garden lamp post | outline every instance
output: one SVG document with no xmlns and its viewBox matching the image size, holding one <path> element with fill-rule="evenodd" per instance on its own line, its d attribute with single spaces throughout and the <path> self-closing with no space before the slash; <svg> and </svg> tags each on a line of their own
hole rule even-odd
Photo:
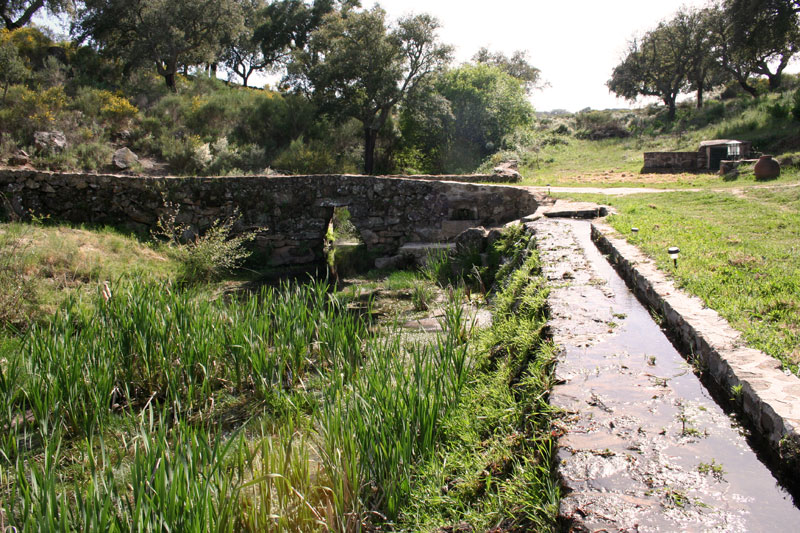
<svg viewBox="0 0 800 533">
<path fill-rule="evenodd" d="M 671 258 L 672 258 L 674 262 L 674 265 L 677 269 L 677 261 L 680 251 L 681 250 L 677 247 L 672 247 L 668 248 L 668 253 L 670 257 Z"/>
</svg>

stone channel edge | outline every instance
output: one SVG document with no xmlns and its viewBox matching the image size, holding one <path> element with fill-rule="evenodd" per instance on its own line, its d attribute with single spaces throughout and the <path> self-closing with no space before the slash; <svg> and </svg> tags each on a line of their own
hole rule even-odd
<svg viewBox="0 0 800 533">
<path fill-rule="evenodd" d="M 747 347 L 741 334 L 730 326 L 728 322 L 711 309 L 707 308 L 699 298 L 685 294 L 640 250 L 618 236 L 617 232 L 607 224 L 595 221 L 591 226 L 591 239 L 606 257 L 641 301 L 663 318 L 664 324 L 681 346 L 682 350 L 697 360 L 721 390 L 729 393 L 736 401 L 736 409 L 745 417 L 751 429 L 763 438 L 782 470 L 796 479 L 800 469 L 800 378 L 781 371 L 779 362 L 762 351 Z"/>
</svg>

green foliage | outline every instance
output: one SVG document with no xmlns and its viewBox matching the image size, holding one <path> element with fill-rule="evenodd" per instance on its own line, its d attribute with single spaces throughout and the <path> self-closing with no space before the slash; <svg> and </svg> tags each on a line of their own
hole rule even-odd
<svg viewBox="0 0 800 533">
<path fill-rule="evenodd" d="M 507 139 L 517 131 L 531 125 L 533 121 L 533 109 L 527 99 L 524 86 L 516 79 L 498 67 L 484 64 L 462 66 L 449 71 L 438 77 L 432 85 L 416 96 L 409 106 L 404 107 L 400 123 L 406 148 L 401 154 L 426 171 L 445 173 L 469 172 L 475 169 L 485 157 L 504 147 Z"/>
<path fill-rule="evenodd" d="M 132 64 L 152 64 L 171 90 L 177 90 L 176 77 L 178 66 L 216 61 L 222 39 L 239 33 L 243 21 L 239 3 L 229 0 L 210 3 L 199 3 L 187 0 L 130 0 L 106 2 L 89 0 L 83 3 L 76 26 L 82 35 L 91 37 L 108 51 Z"/>
<path fill-rule="evenodd" d="M 5 39 L 5 31 L 0 37 L 0 86 L 3 90 L 3 102 L 5 102 L 8 89 L 11 84 L 23 82 L 29 74 L 28 70 L 19 55 L 16 48 L 9 40 Z"/>
<path fill-rule="evenodd" d="M 400 522 L 403 530 L 426 531 L 466 522 L 475 531 L 487 530 L 499 523 L 512 530 L 547 531 L 553 529 L 560 496 L 557 481 L 552 470 L 555 448 L 550 426 L 550 409 L 545 399 L 551 385 L 553 349 L 542 336 L 545 314 L 546 288 L 538 267 L 538 259 L 535 252 L 519 264 L 519 272 L 511 275 L 514 279 L 497 297 L 508 306 L 494 310 L 492 328 L 482 333 L 475 367 L 462 394 L 462 400 L 442 425 L 447 445 L 436 455 L 420 464 L 412 483 L 412 495 L 402 512 Z"/>
<path fill-rule="evenodd" d="M 186 242 L 187 236 L 192 234 L 191 228 L 176 221 L 179 214 L 179 208 L 168 203 L 166 212 L 159 218 L 156 229 L 152 232 L 155 238 L 166 240 L 169 252 L 181 265 L 179 280 L 192 284 L 217 280 L 224 274 L 239 268 L 252 253 L 244 247 L 247 243 L 255 239 L 255 233 L 245 233 L 233 234 L 234 225 L 239 221 L 237 216 L 224 220 L 217 220 L 201 235 L 195 235 Z"/>
<path fill-rule="evenodd" d="M 302 136 L 295 140 L 273 160 L 272 165 L 276 170 L 293 174 L 318 174 L 331 173 L 337 166 L 337 156 L 324 141 L 311 140 L 308 144 L 304 140 Z"/>
<path fill-rule="evenodd" d="M 289 78 L 296 87 L 311 94 L 322 110 L 340 119 L 352 118 L 361 122 L 364 132 L 364 167 L 367 174 L 373 173 L 375 148 L 379 132 L 386 124 L 393 110 L 417 84 L 449 61 L 451 49 L 438 43 L 436 33 L 440 23 L 428 15 L 420 15 L 401 19 L 394 28 L 388 27 L 385 12 L 378 6 L 370 10 L 332 14 L 325 19 L 325 23 L 311 34 L 307 49 L 296 50 L 289 68 Z"/>
<path fill-rule="evenodd" d="M 800 89 L 797 89 L 794 93 L 792 101 L 791 114 L 795 121 L 800 121 Z"/>
<path fill-rule="evenodd" d="M 630 132 L 615 114 L 609 111 L 583 111 L 575 115 L 576 133 L 576 137 L 580 139 L 589 139 L 594 140 L 610 138 L 624 138 L 630 135 Z"/>
</svg>

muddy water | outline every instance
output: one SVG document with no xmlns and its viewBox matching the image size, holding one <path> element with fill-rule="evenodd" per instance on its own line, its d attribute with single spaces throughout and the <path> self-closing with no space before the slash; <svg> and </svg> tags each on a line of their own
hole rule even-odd
<svg viewBox="0 0 800 533">
<path fill-rule="evenodd" d="M 800 529 L 800 511 L 750 447 L 737 423 L 718 406 L 651 317 L 593 245 L 586 221 L 542 220 L 533 224 L 551 288 L 552 330 L 556 342 L 565 348 L 557 368 L 558 383 L 550 400 L 567 412 L 561 422 L 564 434 L 559 441 L 559 468 L 566 490 L 561 509 L 562 520 L 574 530 L 641 531 L 790 531 Z"/>
</svg>

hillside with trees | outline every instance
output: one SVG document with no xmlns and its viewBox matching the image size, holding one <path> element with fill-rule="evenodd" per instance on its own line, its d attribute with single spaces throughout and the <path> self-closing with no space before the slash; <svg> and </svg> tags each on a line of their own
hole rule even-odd
<svg viewBox="0 0 800 533">
<path fill-rule="evenodd" d="M 532 125 L 533 109 L 526 96 L 540 76 L 522 51 L 508 57 L 483 48 L 468 65 L 452 65 L 452 48 L 438 38 L 439 22 L 425 13 L 391 21 L 379 6 L 365 11 L 356 1 L 230 0 L 210 2 L 147 0 L 88 0 L 75 6 L 40 2 L 3 4 L 6 28 L 0 37 L 2 100 L 0 107 L 0 159 L 28 160 L 35 168 L 170 173 L 186 175 L 277 172 L 290 173 L 354 172 L 379 173 L 471 171 L 518 128 Z M 71 25 L 69 38 L 59 38 L 29 23 L 36 9 L 54 14 L 69 13 Z M 125 147 L 138 156 L 113 166 L 112 154 Z M 59 132 L 57 145 L 43 141 L 39 132 Z M 276 87 L 253 88 L 254 79 L 279 81 Z"/>
<path fill-rule="evenodd" d="M 702 137 L 726 135 L 753 141 L 756 149 L 778 154 L 800 151 L 800 140 L 793 132 L 800 117 L 800 93 L 795 76 L 785 73 L 800 48 L 799 4 L 792 0 L 721 0 L 701 9 L 685 8 L 652 28 L 629 39 L 625 55 L 609 75 L 608 90 L 635 103 L 642 97 L 657 98 L 664 104 L 631 111 L 592 111 L 563 115 L 536 115 L 531 102 L 544 81 L 523 50 L 509 56 L 481 47 L 468 63 L 454 64 L 452 48 L 437 36 L 441 22 L 423 13 L 392 21 L 381 8 L 363 9 L 357 0 L 225 0 L 221 2 L 89 0 L 77 3 L 38 0 L 5 2 L 0 8 L 5 26 L 0 37 L 0 161 L 56 170 L 119 171 L 157 174 L 200 175 L 283 173 L 445 174 L 487 171 L 503 160 L 518 159 L 525 176 L 536 176 L 542 167 L 578 157 L 586 148 L 607 150 L 604 139 L 635 139 L 634 153 L 649 148 L 683 149 Z M 69 18 L 69 37 L 59 37 L 31 23 L 36 12 Z"/>
</svg>

